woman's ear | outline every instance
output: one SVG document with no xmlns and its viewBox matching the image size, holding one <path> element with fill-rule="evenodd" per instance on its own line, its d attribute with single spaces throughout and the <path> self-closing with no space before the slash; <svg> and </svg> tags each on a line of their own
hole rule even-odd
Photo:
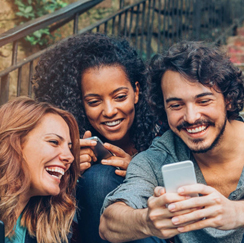
<svg viewBox="0 0 244 243">
<path fill-rule="evenodd" d="M 137 104 L 139 100 L 139 93 L 140 85 L 138 81 L 136 82 L 135 83 L 135 93 L 134 104 Z"/>
</svg>

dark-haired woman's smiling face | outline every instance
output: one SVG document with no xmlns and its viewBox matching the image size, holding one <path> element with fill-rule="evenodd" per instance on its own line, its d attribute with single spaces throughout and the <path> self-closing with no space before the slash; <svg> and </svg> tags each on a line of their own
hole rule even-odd
<svg viewBox="0 0 244 243">
<path fill-rule="evenodd" d="M 86 114 L 89 121 L 93 128 L 110 141 L 119 141 L 128 138 L 129 140 L 128 132 L 133 123 L 135 115 L 135 105 L 138 101 L 139 95 L 139 84 L 136 85 L 136 90 L 134 90 L 123 69 L 119 66 L 103 66 L 99 68 L 90 68 L 83 73 L 81 83 L 82 93 L 82 97 Z"/>
</svg>

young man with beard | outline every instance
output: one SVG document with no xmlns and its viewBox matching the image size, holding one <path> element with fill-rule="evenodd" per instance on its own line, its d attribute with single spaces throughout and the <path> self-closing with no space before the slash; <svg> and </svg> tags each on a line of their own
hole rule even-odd
<svg viewBox="0 0 244 243">
<path fill-rule="evenodd" d="M 160 137 L 155 139 L 149 149 L 137 155 L 129 165 L 124 183 L 118 188 L 107 196 L 104 203 L 104 211 L 101 217 L 100 230 L 100 235 L 105 239 L 112 242 L 125 242 L 145 238 L 145 242 L 159 242 L 174 237 L 174 242 L 186 243 L 191 242 L 241 242 L 244 231 L 244 174 L 244 124 L 238 116 L 243 107 L 244 97 L 244 83 L 239 70 L 235 68 L 228 58 L 216 48 L 199 42 L 185 42 L 173 45 L 165 55 L 156 55 L 151 62 L 150 101 L 161 120 L 167 119 L 170 129 Z M 193 160 L 198 184 L 180 187 L 177 193 L 165 193 L 164 184 L 161 172 L 162 165 L 169 164 L 186 160 Z M 192 197 L 186 196 L 193 193 L 199 193 L 199 197 Z"/>
</svg>

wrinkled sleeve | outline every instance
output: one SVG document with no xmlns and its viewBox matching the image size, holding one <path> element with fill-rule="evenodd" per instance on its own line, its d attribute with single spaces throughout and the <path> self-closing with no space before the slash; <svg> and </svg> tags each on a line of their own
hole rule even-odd
<svg viewBox="0 0 244 243">
<path fill-rule="evenodd" d="M 129 206 L 135 209 L 143 208 L 147 207 L 147 201 L 149 197 L 153 195 L 154 189 L 158 184 L 156 176 L 153 169 L 151 165 L 150 156 L 147 151 L 140 153 L 132 159 L 127 169 L 126 177 L 123 183 L 114 190 L 107 195 L 104 202 L 101 212 L 102 213 L 106 207 L 116 202 L 121 201 L 125 203 Z"/>
</svg>

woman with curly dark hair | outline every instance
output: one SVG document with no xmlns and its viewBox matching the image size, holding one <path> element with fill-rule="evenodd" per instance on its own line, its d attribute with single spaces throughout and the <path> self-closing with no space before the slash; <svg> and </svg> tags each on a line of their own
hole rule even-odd
<svg viewBox="0 0 244 243">
<path fill-rule="evenodd" d="M 35 95 L 38 100 L 49 102 L 72 113 L 78 121 L 80 132 L 83 137 L 80 141 L 80 168 L 83 174 L 79 181 L 77 197 L 79 202 L 79 230 L 83 242 L 102 242 L 98 230 L 101 207 L 106 194 L 122 183 L 128 166 L 132 158 L 135 154 L 148 148 L 155 135 L 153 129 L 153 117 L 145 98 L 146 82 L 147 77 L 146 66 L 136 52 L 125 39 L 105 36 L 104 34 L 84 34 L 69 39 L 44 55 L 36 68 L 35 81 Z M 85 139 L 95 135 L 105 142 L 104 146 L 114 154 L 111 158 L 98 161 L 93 149 L 96 142 Z"/>
</svg>

